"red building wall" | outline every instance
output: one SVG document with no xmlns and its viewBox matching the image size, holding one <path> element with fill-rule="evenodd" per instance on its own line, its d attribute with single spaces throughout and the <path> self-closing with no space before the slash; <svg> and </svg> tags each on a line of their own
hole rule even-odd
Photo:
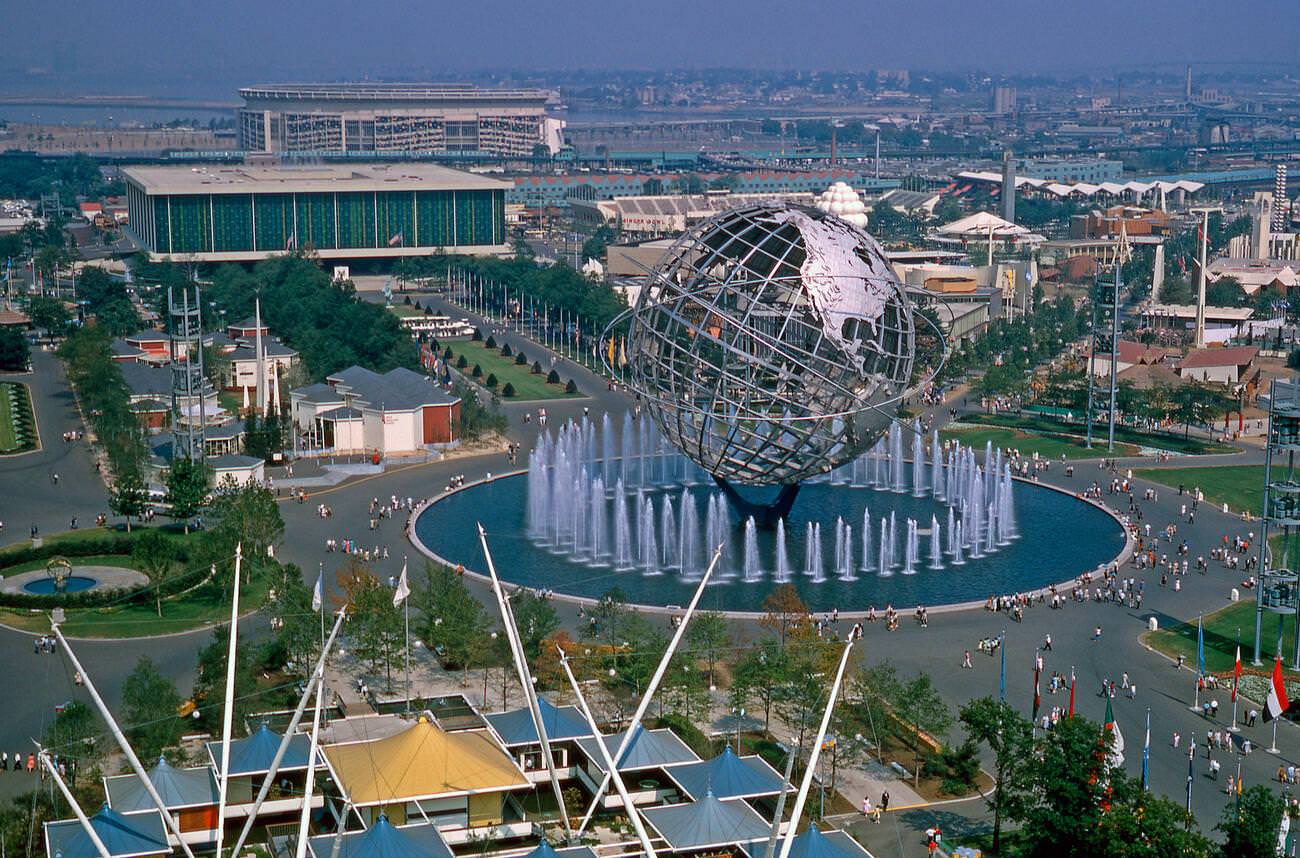
<svg viewBox="0 0 1300 858">
<path fill-rule="evenodd" d="M 423 444 L 440 444 L 451 443 L 458 440 L 458 431 L 460 411 L 460 402 L 449 405 L 439 406 L 426 406 L 422 407 L 423 421 Z"/>
</svg>

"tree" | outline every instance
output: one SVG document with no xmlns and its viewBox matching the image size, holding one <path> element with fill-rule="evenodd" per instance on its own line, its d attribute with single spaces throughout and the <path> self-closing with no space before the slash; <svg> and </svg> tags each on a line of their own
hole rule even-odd
<svg viewBox="0 0 1300 858">
<path fill-rule="evenodd" d="M 320 613 L 312 608 L 313 589 L 304 582 L 302 570 L 293 564 L 281 564 L 274 569 L 270 596 L 262 611 L 268 614 L 278 647 L 283 654 L 286 668 L 304 676 L 318 658 L 322 641 L 322 626 Z"/>
<path fill-rule="evenodd" d="M 1257 785 L 1245 790 L 1238 801 L 1230 801 L 1216 830 L 1224 834 L 1223 858 L 1270 858 L 1275 855 L 1282 814 L 1285 810 L 1285 800 L 1270 788 L 1262 785 Z"/>
<path fill-rule="evenodd" d="M 178 713 L 182 699 L 173 682 L 161 673 L 155 663 L 143 654 L 123 685 L 123 700 L 129 732 L 133 747 L 143 760 L 156 759 L 165 748 L 176 745 L 179 741 L 185 725 Z"/>
<path fill-rule="evenodd" d="M 78 770 L 84 771 L 94 766 L 102 759 L 104 751 L 100 738 L 106 729 L 99 715 L 78 699 L 66 704 L 57 714 L 45 733 L 42 744 L 51 753 L 66 761 L 72 761 Z"/>
<path fill-rule="evenodd" d="M 12 372 L 21 372 L 27 370 L 30 362 L 30 346 L 26 337 L 22 331 L 15 327 L 2 327 L 0 331 L 0 370 Z"/>
<path fill-rule="evenodd" d="M 784 647 L 774 640 L 768 638 L 747 649 L 733 667 L 730 694 L 732 706 L 737 708 L 756 701 L 762 708 L 765 732 L 769 727 L 772 708 L 789 668 L 789 662 Z"/>
<path fill-rule="evenodd" d="M 491 390 L 495 390 L 499 385 L 499 381 L 496 375 L 493 373 L 489 374 L 485 382 L 486 387 Z"/>
<path fill-rule="evenodd" d="M 546 380 L 548 384 L 559 384 L 561 380 L 559 373 L 553 369 L 548 374 Z"/>
<path fill-rule="evenodd" d="M 920 734 L 925 733 L 937 739 L 944 737 L 952 723 L 952 714 L 928 674 L 921 672 L 914 679 L 900 687 L 898 693 L 890 702 L 897 717 L 911 728 L 912 734 L 910 738 L 917 756 L 917 773 L 919 781 L 920 756 L 923 745 Z"/>
<path fill-rule="evenodd" d="M 230 627 L 228 623 L 214 627 L 210 641 L 198 654 L 192 695 L 198 707 L 200 727 L 212 731 L 220 731 L 224 708 Z M 233 724 L 237 733 L 242 733 L 248 717 L 258 705 L 257 690 L 257 676 L 251 651 L 248 646 L 239 646 L 236 653 Z"/>
<path fill-rule="evenodd" d="M 406 653 L 404 609 L 394 604 L 394 591 L 380 582 L 376 577 L 365 572 L 356 571 L 351 594 L 351 608 L 348 621 L 349 633 L 356 654 L 370 664 L 371 668 L 384 670 L 388 690 L 392 691 L 392 668 L 395 661 L 399 661 Z"/>
<path fill-rule="evenodd" d="M 483 377 L 483 371 L 480 365 L 476 363 L 473 367 L 471 371 L 471 377 L 477 379 Z"/>
<path fill-rule="evenodd" d="M 970 701 L 961 708 L 959 718 L 970 738 L 988 748 L 993 757 L 994 790 L 987 798 L 987 803 L 994 816 L 992 850 L 993 854 L 1001 854 L 1001 830 L 1003 818 L 1020 816 L 1028 805 L 1033 776 L 1032 725 L 1004 701 L 996 701 L 989 696 Z"/>
<path fill-rule="evenodd" d="M 33 264 L 38 273 L 42 275 L 46 280 L 53 279 L 60 269 L 66 267 L 72 260 L 65 246 L 60 244 L 47 244 L 39 249 L 34 256 Z"/>
<path fill-rule="evenodd" d="M 530 662 L 534 662 L 540 657 L 544 641 L 552 636 L 560 625 L 559 618 L 550 599 L 542 597 L 532 590 L 521 588 L 510 592 L 510 602 L 525 656 Z"/>
<path fill-rule="evenodd" d="M 824 695 L 830 687 L 829 676 L 833 673 L 840 649 L 801 629 L 799 633 L 785 644 L 785 669 L 780 683 L 775 690 L 773 705 L 778 717 L 797 734 L 798 753 L 803 754 L 806 734 L 815 728 L 825 708 Z"/>
<path fill-rule="evenodd" d="M 261 483 L 250 481 L 239 485 L 229 475 L 213 493 L 211 513 L 217 522 L 216 532 L 227 549 L 232 551 L 236 544 L 242 544 L 246 556 L 261 558 L 267 556 L 267 547 L 279 540 L 284 531 L 284 523 L 273 493 Z"/>
<path fill-rule="evenodd" d="M 517 392 L 512 383 L 508 382 L 503 388 L 501 393 L 504 398 L 511 398 L 517 395 Z"/>
<path fill-rule="evenodd" d="M 124 517 L 129 535 L 131 533 L 132 518 L 140 516 L 145 512 L 148 502 L 148 497 L 144 484 L 136 472 L 129 472 L 119 477 L 109 500 L 109 508 L 113 514 Z"/>
<path fill-rule="evenodd" d="M 1103 735 L 1099 725 L 1080 716 L 1061 720 L 1038 744 L 1038 757 L 1034 766 L 1033 802 L 1012 818 L 1023 823 L 1021 836 L 1028 840 L 1024 854 L 1030 858 L 1053 856 L 1077 856 L 1081 858 L 1092 855 L 1093 836 L 1100 823 L 1110 778 L 1110 767 L 1107 761 L 1109 734 Z"/>
<path fill-rule="evenodd" d="M 53 336 L 64 331 L 70 320 L 70 316 L 62 302 L 54 298 L 39 296 L 31 299 L 28 308 L 28 315 L 34 326 L 45 330 Z"/>
<path fill-rule="evenodd" d="M 695 657 L 704 659 L 708 666 L 708 678 L 710 687 L 715 686 L 715 667 L 720 653 L 731 645 L 732 641 L 727 620 L 720 612 L 702 611 L 693 617 L 686 634 L 686 643 Z"/>
<path fill-rule="evenodd" d="M 161 530 L 149 529 L 144 531 L 136 538 L 132 548 L 132 562 L 149 576 L 155 595 L 157 616 L 161 617 L 161 588 L 169 576 L 178 556 L 173 543 Z"/>
<path fill-rule="evenodd" d="M 767 596 L 762 605 L 765 616 L 758 623 L 763 627 L 776 632 L 782 647 L 793 632 L 801 626 L 806 626 L 810 618 L 810 612 L 807 606 L 799 596 L 795 587 L 789 583 L 779 585 Z"/>
<path fill-rule="evenodd" d="M 1195 826 L 1195 821 L 1182 806 L 1166 798 L 1142 790 L 1140 781 L 1116 771 L 1109 785 L 1109 808 L 1103 815 L 1084 854 L 1114 856 L 1118 858 L 1165 858 L 1170 855 L 1185 858 L 1208 858 L 1218 850 Z M 1246 853 L 1232 851 L 1224 854 L 1238 856 Z"/>
<path fill-rule="evenodd" d="M 958 220 L 961 216 L 961 205 L 955 197 L 945 195 L 940 201 L 935 210 L 935 215 L 940 222 L 945 224 Z"/>
<path fill-rule="evenodd" d="M 171 515 L 184 521 L 185 534 L 189 533 L 190 521 L 203 506 L 208 491 L 209 475 L 205 466 L 185 456 L 175 456 L 171 462 L 166 481 L 167 490 L 166 501 L 171 506 Z"/>
<path fill-rule="evenodd" d="M 565 386 L 565 392 L 570 395 L 577 394 L 579 391 L 575 380 L 569 379 Z"/>
<path fill-rule="evenodd" d="M 418 630 L 427 647 L 439 656 L 446 668 L 460 667 L 465 672 L 483 653 L 483 646 L 491 625 L 482 605 L 469 591 L 460 575 L 450 568 L 440 564 L 426 564 L 424 581 L 415 588 L 413 606 L 420 614 Z"/>
</svg>

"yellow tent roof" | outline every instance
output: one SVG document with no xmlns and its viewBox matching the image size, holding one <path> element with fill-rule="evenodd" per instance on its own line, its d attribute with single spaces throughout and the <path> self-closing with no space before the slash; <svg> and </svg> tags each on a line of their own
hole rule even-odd
<svg viewBox="0 0 1300 858">
<path fill-rule="evenodd" d="M 498 791 L 531 785 L 511 758 L 483 731 L 447 733 L 423 718 L 402 733 L 374 741 L 322 748 L 343 792 L 355 805 L 363 806 L 455 794 Z"/>
</svg>

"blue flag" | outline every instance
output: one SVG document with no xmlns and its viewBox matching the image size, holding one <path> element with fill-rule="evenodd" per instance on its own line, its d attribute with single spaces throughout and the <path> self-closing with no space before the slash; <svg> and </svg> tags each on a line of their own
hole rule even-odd
<svg viewBox="0 0 1300 858">
<path fill-rule="evenodd" d="M 1146 714 L 1146 730 L 1142 756 L 1141 777 L 1141 787 L 1143 791 L 1149 790 L 1149 764 L 1150 742 L 1150 709 L 1148 708 Z"/>
<path fill-rule="evenodd" d="M 1198 678 L 1204 677 L 1205 673 L 1204 646 L 1204 642 L 1202 620 L 1200 615 L 1198 615 L 1197 654 L 1197 662 Z"/>
</svg>

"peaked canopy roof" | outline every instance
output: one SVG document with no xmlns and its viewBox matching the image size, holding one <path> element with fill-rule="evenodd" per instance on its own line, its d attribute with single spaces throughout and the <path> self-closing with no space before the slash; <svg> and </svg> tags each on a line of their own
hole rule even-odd
<svg viewBox="0 0 1300 858">
<path fill-rule="evenodd" d="M 749 798 L 779 794 L 783 788 L 789 788 L 780 775 L 759 756 L 737 756 L 728 745 L 722 753 L 710 760 L 667 767 L 665 772 L 691 799 L 698 799 L 710 792 L 718 798 Z"/>
<path fill-rule="evenodd" d="M 616 762 L 620 772 L 663 767 L 681 763 L 698 762 L 700 758 L 678 737 L 669 728 L 654 730 L 640 729 L 621 760 Z M 579 746 L 598 769 L 603 773 L 605 769 L 604 759 L 595 743 L 594 736 L 578 740 Z M 604 736 L 604 741 L 611 757 L 617 754 L 624 732 Z"/>
<path fill-rule="evenodd" d="M 848 834 L 840 830 L 821 832 L 814 825 L 797 836 L 791 846 L 790 858 L 871 858 L 870 853 Z M 765 838 L 742 844 L 742 848 L 750 858 L 763 858 L 769 839 Z M 776 845 L 779 851 L 780 840 Z"/>
<path fill-rule="evenodd" d="M 208 766 L 180 769 L 173 767 L 162 758 L 149 773 L 148 777 L 169 810 L 212 805 L 216 805 L 219 800 L 218 788 L 212 767 Z M 105 777 L 105 789 L 109 805 L 118 812 L 151 810 L 156 809 L 152 799 L 135 774 Z"/>
<path fill-rule="evenodd" d="M 238 776 L 260 774 L 269 771 L 282 738 L 281 734 L 272 731 L 264 722 L 259 729 L 246 738 L 232 741 L 230 747 L 230 776 Z M 305 734 L 293 734 L 279 768 L 281 772 L 303 769 L 307 769 L 310 750 L 310 737 Z M 206 748 L 212 761 L 212 766 L 217 775 L 221 776 L 221 741 L 207 743 Z"/>
<path fill-rule="evenodd" d="M 337 858 L 453 858 L 453 854 L 435 825 L 430 822 L 401 827 L 393 826 L 382 813 L 378 820 L 368 830 L 348 832 L 341 835 Z M 336 835 L 327 834 L 309 838 L 309 847 L 315 858 L 334 858 Z"/>
<path fill-rule="evenodd" d="M 583 717 L 575 706 L 556 707 L 543 697 L 539 697 L 538 702 L 540 713 L 549 739 L 553 741 L 591 737 L 591 731 Z M 513 746 L 539 743 L 539 738 L 528 707 L 484 716 L 501 737 L 507 746 Z"/>
<path fill-rule="evenodd" d="M 357 807 L 441 796 L 498 791 L 531 785 L 514 762 L 484 731 L 472 731 L 448 733 L 422 718 L 405 731 L 379 740 L 326 747 L 324 754 L 345 796 Z"/>
<path fill-rule="evenodd" d="M 156 810 L 123 815 L 105 806 L 90 819 L 90 824 L 113 858 L 122 858 L 169 853 L 171 849 L 160 813 Z M 46 823 L 45 827 L 47 854 L 52 857 L 59 855 L 65 858 L 99 858 L 98 850 L 77 819 Z"/>
<path fill-rule="evenodd" d="M 1015 224 L 989 212 L 977 212 L 939 227 L 937 232 L 942 235 L 986 237 L 991 228 L 995 237 L 1028 235 L 1031 231 Z"/>
<path fill-rule="evenodd" d="M 762 838 L 770 832 L 771 824 L 745 802 L 739 799 L 723 801 L 707 793 L 704 798 L 694 803 L 646 808 L 641 811 L 644 818 L 675 852 L 700 850 L 738 844 Z"/>
</svg>

